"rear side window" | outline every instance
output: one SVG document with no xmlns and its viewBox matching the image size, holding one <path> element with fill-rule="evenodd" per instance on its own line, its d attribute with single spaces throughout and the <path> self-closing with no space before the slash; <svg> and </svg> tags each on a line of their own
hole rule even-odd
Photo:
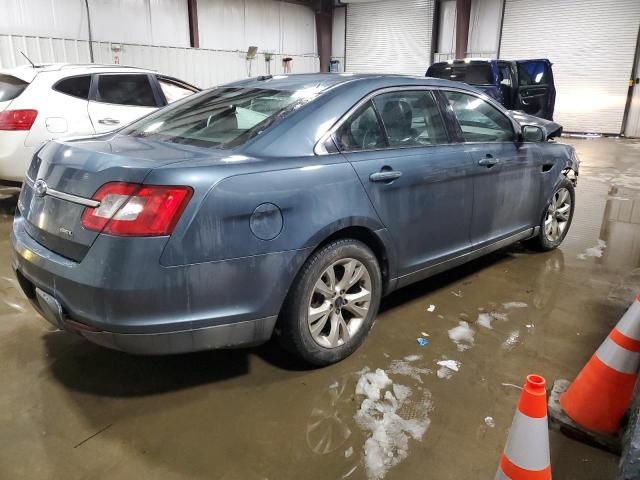
<svg viewBox="0 0 640 480">
<path fill-rule="evenodd" d="M 436 64 L 429 68 L 428 75 L 437 78 L 463 82 L 470 84 L 480 85 L 493 84 L 493 78 L 492 71 L 489 63 L 468 63 L 450 64 Z"/>
<path fill-rule="evenodd" d="M 91 81 L 91 77 L 88 75 L 83 76 L 73 77 L 61 80 L 55 84 L 54 89 L 59 92 L 82 99 L 88 99 Z"/>
<path fill-rule="evenodd" d="M 29 83 L 22 80 L 16 77 L 9 75 L 4 74 L 0 74 L 0 102 L 8 101 L 12 100 L 16 98 L 25 90 Z"/>
<path fill-rule="evenodd" d="M 545 62 L 537 62 L 534 61 L 530 62 L 519 62 L 518 66 L 519 86 L 545 85 L 549 84 L 549 78 L 548 70 Z"/>
<path fill-rule="evenodd" d="M 378 95 L 373 102 L 381 116 L 387 135 L 390 147 L 398 148 L 447 143 L 448 139 L 437 105 L 430 92 L 424 91 L 400 91 Z"/>
<path fill-rule="evenodd" d="M 372 103 L 369 101 L 363 105 L 345 122 L 340 127 L 333 136 L 340 151 L 344 152 L 368 150 L 383 148 L 387 146 L 385 138 Z"/>
<path fill-rule="evenodd" d="M 111 74 L 105 75 L 98 75 L 98 84 L 96 94 L 96 101 L 106 103 L 131 106 L 152 107 L 156 107 L 157 105 L 149 79 L 146 74 L 138 74 L 116 75 Z"/>
<path fill-rule="evenodd" d="M 482 99 L 475 96 L 458 92 L 444 91 L 445 94 L 451 106 L 460 125 L 464 138 L 466 142 L 505 142 L 514 140 L 514 132 L 511 122 L 508 117 L 490 104 Z"/>
</svg>

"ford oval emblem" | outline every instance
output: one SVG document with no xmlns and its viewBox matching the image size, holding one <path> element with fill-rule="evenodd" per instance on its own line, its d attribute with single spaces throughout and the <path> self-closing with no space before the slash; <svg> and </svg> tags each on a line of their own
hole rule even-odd
<svg viewBox="0 0 640 480">
<path fill-rule="evenodd" d="M 36 181 L 34 185 L 34 189 L 36 196 L 40 197 L 44 197 L 46 195 L 48 188 L 46 182 L 40 179 Z"/>
</svg>

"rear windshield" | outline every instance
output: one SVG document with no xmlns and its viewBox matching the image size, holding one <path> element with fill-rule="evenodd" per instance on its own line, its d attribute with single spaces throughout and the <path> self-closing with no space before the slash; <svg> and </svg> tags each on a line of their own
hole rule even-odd
<svg viewBox="0 0 640 480">
<path fill-rule="evenodd" d="M 276 121 L 311 99 L 316 95 L 305 91 L 288 91 L 248 88 L 220 88 L 198 94 L 152 114 L 122 130 L 122 134 L 196 146 L 231 148 L 239 146 L 263 131 Z"/>
<path fill-rule="evenodd" d="M 30 84 L 16 77 L 9 75 L 4 74 L 0 74 L 0 102 L 9 101 L 14 99 L 20 95 L 26 88 Z"/>
<path fill-rule="evenodd" d="M 447 64 L 436 64 L 431 66 L 428 70 L 428 76 L 444 79 L 464 82 L 469 84 L 478 85 L 493 84 L 492 76 L 492 72 L 489 64 L 485 63 L 471 63 Z"/>
</svg>

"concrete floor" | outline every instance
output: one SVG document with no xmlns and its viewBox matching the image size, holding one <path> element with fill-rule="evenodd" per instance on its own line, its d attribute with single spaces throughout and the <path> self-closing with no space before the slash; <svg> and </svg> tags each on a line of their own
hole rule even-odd
<svg viewBox="0 0 640 480">
<path fill-rule="evenodd" d="M 560 250 L 544 254 L 530 253 L 518 245 L 396 293 L 384 300 L 381 314 L 365 345 L 348 360 L 321 370 L 306 370 L 272 344 L 253 349 L 159 358 L 135 357 L 102 349 L 66 333 L 52 332 L 23 299 L 10 269 L 8 237 L 15 198 L 7 191 L 0 193 L 0 478 L 15 479 L 145 478 L 162 479 L 356 479 L 375 478 L 366 468 L 364 446 L 370 434 L 365 425 L 353 419 L 364 398 L 354 392 L 363 368 L 384 369 L 393 381 L 413 390 L 398 414 L 427 428 L 421 440 L 399 436 L 389 459 L 398 464 L 386 471 L 385 479 L 493 479 L 517 401 L 520 385 L 528 373 L 542 373 L 550 383 L 557 378 L 573 378 L 640 290 L 640 143 L 613 139 L 565 140 L 576 145 L 583 163 L 577 196 L 576 216 L 570 233 Z M 553 478 L 591 480 L 613 479 L 618 458 L 551 433 Z M 460 352 L 447 334 L 463 320 L 475 331 L 474 345 Z M 459 372 L 440 371 L 435 362 L 446 358 L 461 361 Z M 498 312 L 490 330 L 476 322 L 482 312 Z M 428 332 L 429 344 L 421 348 L 415 338 Z M 598 245 L 598 239 L 607 243 L 600 258 Z"/>
</svg>

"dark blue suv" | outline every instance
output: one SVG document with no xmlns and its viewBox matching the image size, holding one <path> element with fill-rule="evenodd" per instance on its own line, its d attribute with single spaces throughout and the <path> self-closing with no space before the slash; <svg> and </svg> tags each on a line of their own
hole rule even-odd
<svg viewBox="0 0 640 480">
<path fill-rule="evenodd" d="M 452 60 L 431 64 L 425 76 L 464 82 L 477 88 L 496 100 L 510 110 L 521 110 L 530 115 L 546 119 L 552 120 L 553 116 L 556 94 L 551 62 L 547 59 L 520 60 L 516 61 L 474 59 Z"/>
</svg>

